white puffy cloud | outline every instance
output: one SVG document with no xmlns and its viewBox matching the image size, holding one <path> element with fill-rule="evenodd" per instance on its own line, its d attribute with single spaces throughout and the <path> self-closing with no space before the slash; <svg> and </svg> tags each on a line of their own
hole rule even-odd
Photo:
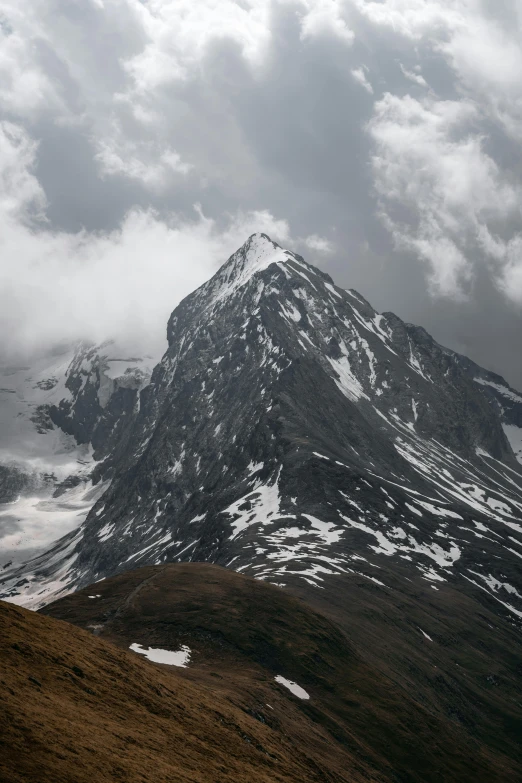
<svg viewBox="0 0 522 783">
<path fill-rule="evenodd" d="M 223 226 L 206 217 L 196 204 L 192 220 L 174 214 L 164 219 L 150 209 L 133 209 L 115 230 L 103 233 L 83 231 L 76 233 L 54 231 L 40 219 L 35 221 L 35 204 L 41 211 L 45 206 L 45 196 L 33 172 L 37 147 L 22 129 L 5 122 L 0 128 L 0 181 L 2 185 L 0 251 L 0 331 L 11 339 L 4 342 L 3 350 L 14 352 L 36 350 L 62 340 L 89 339 L 100 341 L 111 337 L 157 354 L 164 348 L 165 326 L 170 312 L 182 298 L 207 279 L 252 232 L 262 231 L 283 242 L 291 240 L 287 221 L 275 219 L 269 211 L 238 212 L 228 217 Z"/>
<path fill-rule="evenodd" d="M 400 67 L 403 74 L 408 80 L 420 86 L 428 88 L 428 84 L 420 72 L 420 67 L 416 65 L 416 70 L 410 70 L 406 68 L 401 64 Z"/>
<path fill-rule="evenodd" d="M 76 127 L 90 139 L 101 176 L 124 176 L 159 194 L 175 184 L 175 175 L 185 175 L 196 166 L 180 151 L 176 137 L 179 126 L 195 122 L 199 107 L 190 105 L 190 88 L 196 85 L 195 96 L 212 78 L 212 58 L 222 44 L 235 49 L 254 80 L 261 77 L 272 50 L 272 24 L 275 11 L 289 8 L 296 13 L 303 42 L 330 36 L 350 44 L 354 37 L 343 16 L 343 3 L 339 0 L 202 0 L 194 4 L 193 0 L 108 0 L 84 3 L 85 26 L 77 22 L 80 9 L 60 0 L 51 7 L 43 0 L 33 0 L 31 11 L 15 0 L 0 0 L 0 96 L 4 110 L 9 110 L 15 120 L 52 115 L 52 121 L 61 127 Z M 209 106 L 216 98 L 209 92 L 206 99 Z M 202 182 L 209 172 L 196 172 Z"/>
<path fill-rule="evenodd" d="M 504 107 L 506 111 L 520 115 L 522 90 L 522 7 L 516 1 L 489 6 L 480 0 L 396 0 L 351 0 L 352 5 L 373 25 L 391 30 L 396 35 L 410 39 L 416 46 L 423 45 L 444 56 L 461 83 L 461 87 L 472 91 L 488 102 L 501 104 L 506 100 L 512 101 L 511 109 Z"/>
<path fill-rule="evenodd" d="M 43 107 L 63 108 L 61 98 L 55 84 L 46 72 L 42 62 L 43 48 L 46 40 L 38 26 L 24 8 L 10 0 L 3 0 L 0 4 L 0 102 L 3 112 L 9 112 L 21 117 L 30 118 Z"/>
<path fill-rule="evenodd" d="M 137 89 L 144 93 L 168 82 L 187 78 L 196 63 L 203 59 L 209 46 L 220 40 L 235 41 L 245 59 L 253 66 L 260 65 L 271 39 L 270 24 L 270 3 L 265 0 L 246 0 L 240 3 L 229 0 L 201 0 L 197 3 L 186 0 L 150 0 L 146 4 L 136 0 L 126 0 L 139 19 L 146 37 L 146 44 L 140 52 L 125 61 L 125 68 L 134 80 Z"/>
<path fill-rule="evenodd" d="M 492 119 L 500 123 L 504 130 L 518 140 L 522 131 L 522 7 L 519 2 L 503 3 L 490 7 L 480 0 L 385 0 L 381 2 L 362 0 L 350 0 L 366 19 L 374 25 L 392 30 L 394 34 L 410 39 L 417 47 L 421 45 L 442 56 L 454 72 L 460 91 L 480 102 L 484 110 L 488 110 Z M 406 78 L 418 80 L 414 73 L 403 70 Z"/>
<path fill-rule="evenodd" d="M 522 306 L 522 236 L 518 235 L 510 240 L 501 250 L 500 259 L 501 265 L 498 280 L 498 284 L 502 291 L 515 303 Z"/>
<path fill-rule="evenodd" d="M 359 67 L 351 70 L 351 74 L 355 81 L 361 85 L 369 94 L 373 94 L 374 90 L 366 75 L 366 69 L 363 67 Z"/>
<path fill-rule="evenodd" d="M 399 248 L 407 248 L 428 264 L 432 293 L 461 298 L 473 281 L 478 263 L 486 264 L 497 287 L 511 300 L 520 303 L 520 242 L 522 185 L 511 160 L 507 163 L 490 142 L 492 132 L 518 143 L 522 130 L 522 8 L 519 3 L 491 5 L 478 0 L 350 0 L 367 23 L 395 38 L 399 52 L 409 52 L 410 61 L 421 60 L 426 52 L 444 62 L 454 78 L 452 100 L 444 100 L 431 90 L 426 98 L 418 101 L 404 93 L 386 94 L 375 106 L 373 118 L 368 127 L 375 145 L 372 165 L 383 219 Z M 410 67 L 399 64 L 405 79 L 429 90 L 419 62 Z M 405 49 L 404 40 L 412 43 Z"/>
<path fill-rule="evenodd" d="M 125 137 L 121 131 L 113 136 L 98 139 L 96 144 L 97 148 L 95 159 L 98 163 L 101 176 L 119 175 L 138 181 L 148 189 L 160 193 L 171 185 L 175 175 L 186 175 L 193 169 L 193 165 L 182 160 L 181 156 L 173 149 L 149 142 L 145 142 L 140 145 Z"/>
<path fill-rule="evenodd" d="M 463 89 L 473 96 L 502 128 L 518 141 L 522 132 L 522 10 L 519 5 L 515 24 L 508 27 L 502 25 L 500 21 L 480 13 L 464 16 L 459 24 L 446 41 L 440 41 L 439 50 L 444 53 L 455 72 Z"/>
<path fill-rule="evenodd" d="M 352 5 L 356 7 L 361 14 L 373 24 L 391 28 L 397 34 L 416 41 L 428 36 L 437 36 L 458 25 L 465 14 L 471 12 L 471 8 L 479 5 L 475 0 L 351 0 Z"/>
<path fill-rule="evenodd" d="M 334 247 L 331 241 L 324 237 L 320 236 L 316 234 L 312 234 L 307 237 L 303 240 L 304 245 L 311 250 L 316 251 L 322 254 L 329 254 L 334 251 Z"/>
<path fill-rule="evenodd" d="M 3 120 L 0 124 L 0 213 L 7 219 L 23 219 L 30 215 L 42 215 L 46 205 L 45 194 L 38 181 L 32 171 L 38 145 L 20 125 Z"/>
<path fill-rule="evenodd" d="M 490 265 L 496 284 L 514 301 L 520 300 L 521 294 L 516 286 L 522 266 L 522 256 L 517 259 L 515 249 L 519 247 L 521 236 L 516 227 L 521 221 L 522 187 L 515 182 L 510 182 L 492 157 L 485 152 L 484 138 L 476 132 L 475 121 L 480 118 L 476 105 L 466 101 L 442 101 L 429 96 L 420 101 L 409 96 L 399 97 L 388 93 L 376 104 L 369 130 L 376 146 L 372 162 L 376 186 L 384 219 L 398 246 L 416 252 L 429 266 L 432 290 L 445 296 L 462 297 L 473 274 L 473 261 L 482 256 Z"/>
<path fill-rule="evenodd" d="M 303 0 L 304 11 L 301 18 L 301 40 L 324 35 L 334 37 L 349 45 L 354 41 L 354 32 L 348 25 L 343 14 L 345 4 L 339 0 Z"/>
</svg>

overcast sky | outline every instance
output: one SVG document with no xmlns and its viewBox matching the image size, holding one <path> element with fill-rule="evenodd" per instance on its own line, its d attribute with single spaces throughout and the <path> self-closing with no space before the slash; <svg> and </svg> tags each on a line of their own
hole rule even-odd
<svg viewBox="0 0 522 783">
<path fill-rule="evenodd" d="M 3 350 L 11 358 L 29 350 L 42 350 L 60 339 L 115 337 L 155 351 L 163 347 L 167 316 L 180 299 L 208 277 L 253 231 L 262 230 L 331 274 L 339 285 L 358 289 L 379 311 L 391 311 L 428 329 L 436 339 L 499 373 L 522 390 L 522 2 L 516 0 L 140 0 L 0 0 L 0 322 Z"/>
</svg>

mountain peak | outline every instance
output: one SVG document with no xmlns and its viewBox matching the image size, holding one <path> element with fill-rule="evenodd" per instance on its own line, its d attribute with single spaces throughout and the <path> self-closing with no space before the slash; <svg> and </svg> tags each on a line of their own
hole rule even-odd
<svg viewBox="0 0 522 783">
<path fill-rule="evenodd" d="M 237 251 L 231 255 L 210 280 L 185 300 L 204 305 L 205 310 L 211 311 L 216 305 L 220 308 L 223 303 L 249 283 L 253 276 L 265 270 L 273 264 L 284 264 L 290 260 L 296 260 L 295 254 L 282 248 L 266 234 L 258 232 L 251 235 Z"/>
<path fill-rule="evenodd" d="M 260 232 L 256 232 L 251 234 L 241 247 L 239 248 L 237 252 L 243 251 L 250 257 L 257 252 L 258 252 L 264 247 L 268 253 L 276 249 L 282 249 L 280 245 L 269 237 L 266 233 Z"/>
<path fill-rule="evenodd" d="M 267 268 L 273 263 L 285 263 L 293 254 L 282 248 L 267 235 L 263 233 L 254 233 L 247 240 L 231 257 L 223 266 L 218 273 L 222 283 L 229 283 L 232 290 L 224 292 L 227 294 L 244 285 L 254 274 Z"/>
</svg>

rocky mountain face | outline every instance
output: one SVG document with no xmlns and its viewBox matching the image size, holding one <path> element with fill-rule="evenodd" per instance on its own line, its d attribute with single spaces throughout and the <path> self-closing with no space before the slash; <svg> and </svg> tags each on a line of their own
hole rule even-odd
<svg viewBox="0 0 522 783">
<path fill-rule="evenodd" d="M 94 472 L 95 482 L 111 482 L 82 524 L 24 572 L 6 577 L 2 596 L 37 607 L 50 596 L 143 564 L 182 560 L 215 562 L 278 584 L 291 584 L 297 579 L 320 588 L 326 576 L 358 572 L 375 584 L 383 584 L 380 573 L 384 563 L 430 583 L 434 591 L 449 582 L 519 619 L 522 615 L 520 568 L 522 532 L 522 470 L 517 449 L 522 399 L 506 382 L 435 342 L 423 329 L 405 323 L 391 313 L 379 314 L 356 292 L 339 289 L 328 276 L 262 235 L 253 235 L 206 284 L 185 299 L 173 312 L 168 325 L 169 348 L 143 389 L 144 378 L 133 373 L 116 383 L 100 373 L 100 356 L 91 350 L 76 357 L 66 384 L 72 398 L 47 407 L 46 416 L 79 442 L 90 442 L 98 459 Z"/>
<path fill-rule="evenodd" d="M 107 456 L 126 438 L 128 429 L 132 426 L 133 417 L 139 405 L 139 392 L 150 380 L 152 369 L 145 359 L 133 357 L 127 358 L 118 356 L 116 346 L 111 342 L 96 346 L 79 345 L 66 372 L 65 386 L 68 396 L 39 408 L 52 424 L 73 437 L 78 444 L 90 443 L 94 459 L 99 460 Z"/>
</svg>

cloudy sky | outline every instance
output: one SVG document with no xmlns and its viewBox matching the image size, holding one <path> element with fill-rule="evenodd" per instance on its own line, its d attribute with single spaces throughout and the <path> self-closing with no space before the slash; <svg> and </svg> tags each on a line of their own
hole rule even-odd
<svg viewBox="0 0 522 783">
<path fill-rule="evenodd" d="M 157 350 L 163 346 L 166 319 L 178 300 L 207 278 L 253 231 L 262 230 L 330 273 L 339 285 L 357 288 L 380 312 L 389 310 L 428 329 L 440 342 L 461 351 L 522 389 L 522 2 L 516 0 L 86 0 L 0 0 L 0 323 L 4 355 L 43 350 L 60 339 L 116 337 Z"/>
</svg>

